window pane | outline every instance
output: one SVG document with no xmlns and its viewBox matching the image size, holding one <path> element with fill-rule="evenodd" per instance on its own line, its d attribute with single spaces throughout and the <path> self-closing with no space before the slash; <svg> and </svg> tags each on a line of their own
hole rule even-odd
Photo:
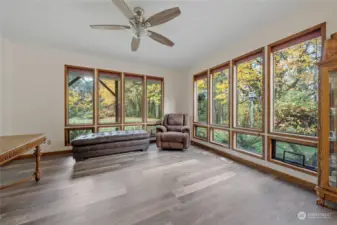
<svg viewBox="0 0 337 225">
<path fill-rule="evenodd" d="M 73 70 L 69 69 L 68 72 L 68 122 L 70 125 L 85 124 L 93 124 L 93 113 L 94 115 L 93 106 L 94 108 L 93 100 L 94 96 L 93 92 L 94 86 L 94 76 L 91 71 L 87 71 Z"/>
<path fill-rule="evenodd" d="M 155 125 L 151 126 L 147 125 L 146 129 L 150 134 L 151 137 L 155 137 L 156 135 L 156 129 L 157 125 Z"/>
<path fill-rule="evenodd" d="M 207 78 L 203 78 L 203 79 L 196 80 L 196 118 L 196 122 L 205 123 L 207 123 L 207 110 L 208 106 L 207 83 Z"/>
<path fill-rule="evenodd" d="M 128 131 L 135 130 L 142 130 L 143 129 L 142 125 L 137 125 L 139 126 L 126 126 L 125 125 L 124 130 Z"/>
<path fill-rule="evenodd" d="M 68 130 L 69 134 L 69 143 L 72 143 L 70 142 L 81 135 L 83 135 L 93 133 L 92 129 L 77 129 L 75 130 Z"/>
<path fill-rule="evenodd" d="M 119 123 L 120 121 L 119 108 L 120 110 L 120 79 L 119 75 L 107 74 L 102 74 L 99 74 L 99 84 L 98 82 L 99 88 L 99 124 L 115 123 Z"/>
<path fill-rule="evenodd" d="M 125 77 L 125 122 L 142 122 L 142 112 L 143 92 L 143 78 Z"/>
<path fill-rule="evenodd" d="M 104 132 L 119 131 L 120 129 L 120 127 L 101 127 L 100 129 L 99 127 L 99 132 Z"/>
<path fill-rule="evenodd" d="M 274 159 L 294 165 L 305 168 L 310 170 L 317 171 L 317 148 L 315 147 L 308 146 L 285 142 L 273 140 L 273 159 Z"/>
<path fill-rule="evenodd" d="M 207 128 L 203 127 L 200 127 L 196 126 L 195 129 L 195 136 L 203 139 L 207 139 L 208 135 L 207 137 Z"/>
<path fill-rule="evenodd" d="M 253 135 L 243 134 L 238 133 L 234 136 L 236 136 L 236 146 L 238 149 L 257 154 L 262 156 L 263 154 L 263 142 L 262 137 Z"/>
<path fill-rule="evenodd" d="M 152 121 L 160 121 L 162 118 L 162 81 L 158 80 L 147 80 L 147 104 L 148 110 L 147 114 L 148 118 L 147 121 L 151 122 Z"/>
<path fill-rule="evenodd" d="M 229 132 L 227 131 L 217 129 L 213 129 L 212 136 L 212 141 L 217 143 L 225 145 L 229 145 Z"/>
<path fill-rule="evenodd" d="M 228 68 L 221 71 L 216 72 L 212 74 L 212 124 L 224 125 L 229 126 L 229 70 Z"/>
<path fill-rule="evenodd" d="M 321 59 L 322 42 L 320 37 L 303 42 L 275 52 L 273 53 L 274 75 L 273 80 L 274 94 L 274 116 L 273 127 L 275 132 L 289 133 L 302 135 L 317 136 L 318 112 L 318 67 L 314 64 Z"/>
<path fill-rule="evenodd" d="M 263 95 L 263 57 L 257 57 L 257 58 L 237 64 L 236 67 L 236 127 L 256 129 L 262 129 Z"/>
</svg>

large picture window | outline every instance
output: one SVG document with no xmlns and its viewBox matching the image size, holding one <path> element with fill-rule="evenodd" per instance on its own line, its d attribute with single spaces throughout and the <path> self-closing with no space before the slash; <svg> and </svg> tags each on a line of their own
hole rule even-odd
<svg viewBox="0 0 337 225">
<path fill-rule="evenodd" d="M 208 121 L 208 77 L 207 72 L 204 73 L 200 75 L 194 77 L 195 81 L 194 83 L 195 87 L 195 111 L 194 118 L 195 122 L 202 123 L 207 123 Z"/>
<path fill-rule="evenodd" d="M 163 116 L 164 102 L 163 96 L 164 84 L 164 79 L 159 77 L 133 74 L 124 74 L 121 72 L 99 69 L 65 65 L 65 145 L 70 145 L 71 141 L 81 135 L 96 132 L 110 132 L 122 129 L 127 130 L 143 129 L 148 126 L 154 128 L 160 123 Z M 152 128 L 152 136 L 155 138 Z"/>
<path fill-rule="evenodd" d="M 234 126 L 238 128 L 242 128 L 258 130 L 263 130 L 263 114 L 264 106 L 263 108 L 264 90 L 264 49 L 260 49 L 237 59 L 233 60 L 234 70 L 234 98 L 235 106 L 234 108 L 235 122 Z"/>
<path fill-rule="evenodd" d="M 99 101 L 98 99 L 99 109 L 98 113 L 99 117 L 98 119 L 99 124 L 103 124 L 120 123 L 120 118 L 121 118 L 120 114 L 121 88 L 120 86 L 121 74 L 116 72 L 117 73 L 98 71 L 98 83 Z"/>
<path fill-rule="evenodd" d="M 318 67 L 315 63 L 321 60 L 322 52 L 322 39 L 321 28 L 307 32 L 302 35 L 298 35 L 293 38 L 285 40 L 270 46 L 271 72 L 271 87 L 272 91 L 271 95 L 272 107 L 271 117 L 272 121 L 272 131 L 282 133 L 310 136 L 317 136 L 318 112 Z"/>
<path fill-rule="evenodd" d="M 211 78 L 212 92 L 211 90 L 212 96 L 211 95 L 212 102 L 211 106 L 212 112 L 212 125 L 221 125 L 229 127 L 229 108 L 230 80 L 229 75 L 230 77 L 229 62 L 225 65 L 215 69 L 211 70 Z"/>
<path fill-rule="evenodd" d="M 318 68 L 317 64 L 322 58 L 323 43 L 326 37 L 326 23 L 322 23 L 276 42 L 194 75 L 193 82 L 193 137 L 195 142 L 209 142 L 215 148 L 227 148 L 250 156 L 312 175 L 317 175 L 318 114 L 319 104 L 319 91 Z M 267 54 L 264 49 L 268 49 Z"/>
<path fill-rule="evenodd" d="M 150 122 L 154 122 L 161 121 L 161 120 L 163 116 L 162 114 L 163 110 L 162 108 L 163 106 L 162 101 L 163 103 L 163 83 L 162 79 L 148 77 L 147 80 L 147 121 Z"/>
<path fill-rule="evenodd" d="M 124 100 L 125 120 L 126 123 L 142 122 L 143 120 L 143 77 L 134 76 L 128 75 L 126 75 L 124 80 L 125 84 Z"/>
<path fill-rule="evenodd" d="M 90 125 L 94 124 L 94 70 L 89 69 L 85 68 L 81 69 L 73 68 L 67 68 L 67 99 L 66 103 L 67 113 L 67 119 L 66 124 L 71 125 Z"/>
</svg>

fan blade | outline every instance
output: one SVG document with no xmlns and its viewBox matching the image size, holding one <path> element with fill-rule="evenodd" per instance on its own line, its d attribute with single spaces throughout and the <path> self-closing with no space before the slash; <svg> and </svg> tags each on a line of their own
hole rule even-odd
<svg viewBox="0 0 337 225">
<path fill-rule="evenodd" d="M 124 0 L 112 0 L 112 1 L 116 6 L 128 19 L 128 20 L 134 17 L 135 16 L 134 14 Z"/>
<path fill-rule="evenodd" d="M 118 25 L 90 25 L 91 28 L 96 29 L 112 30 L 121 30 L 130 29 L 130 26 Z"/>
<path fill-rule="evenodd" d="M 181 14 L 179 7 L 175 7 L 175 8 L 168 9 L 158 13 L 148 18 L 146 22 L 148 22 L 149 23 L 151 27 L 159 25 L 169 21 L 173 19 Z"/>
<path fill-rule="evenodd" d="M 165 37 L 157 33 L 152 31 L 148 31 L 148 36 L 154 40 L 164 45 L 170 46 L 170 47 L 174 46 L 174 43 L 172 41 Z"/>
<path fill-rule="evenodd" d="M 140 39 L 133 37 L 131 44 L 131 47 L 132 51 L 137 51 L 139 47 L 140 43 Z"/>
</svg>

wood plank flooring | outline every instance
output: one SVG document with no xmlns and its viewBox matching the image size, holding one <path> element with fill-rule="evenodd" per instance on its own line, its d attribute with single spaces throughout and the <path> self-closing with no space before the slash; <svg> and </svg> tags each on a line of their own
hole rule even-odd
<svg viewBox="0 0 337 225">
<path fill-rule="evenodd" d="M 272 176 L 261 173 L 255 170 L 219 157 L 192 146 L 188 151 L 159 151 L 152 144 L 147 152 L 136 152 L 90 159 L 76 164 L 72 157 L 67 156 L 42 158 L 42 178 L 39 183 L 31 182 L 12 188 L 0 191 L 0 225 L 54 225 L 58 224 L 67 225 L 99 225 L 103 224 L 120 225 L 214 225 L 252 225 L 269 224 L 273 225 L 312 224 L 336 225 L 337 217 L 337 212 L 322 208 L 315 204 L 316 196 L 311 192 L 276 179 Z M 34 161 L 29 159 L 14 162 L 0 169 L 2 184 L 27 176 L 34 171 Z M 297 216 L 298 212 L 307 212 L 307 218 L 303 221 L 299 220 Z M 309 218 L 317 214 L 320 218 Z"/>
</svg>

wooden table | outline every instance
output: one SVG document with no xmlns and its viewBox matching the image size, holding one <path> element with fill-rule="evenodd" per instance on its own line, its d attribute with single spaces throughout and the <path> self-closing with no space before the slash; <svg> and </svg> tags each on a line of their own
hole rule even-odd
<svg viewBox="0 0 337 225">
<path fill-rule="evenodd" d="M 0 186 L 0 190 L 6 188 L 32 180 L 34 178 L 36 182 L 40 180 L 40 162 L 41 152 L 40 145 L 46 140 L 46 136 L 41 134 L 36 134 L 32 135 L 26 135 L 4 136 L 0 136 L 0 167 L 28 151 L 35 148 L 34 154 L 36 161 L 36 165 L 34 174 L 30 177 L 8 185 Z"/>
</svg>

